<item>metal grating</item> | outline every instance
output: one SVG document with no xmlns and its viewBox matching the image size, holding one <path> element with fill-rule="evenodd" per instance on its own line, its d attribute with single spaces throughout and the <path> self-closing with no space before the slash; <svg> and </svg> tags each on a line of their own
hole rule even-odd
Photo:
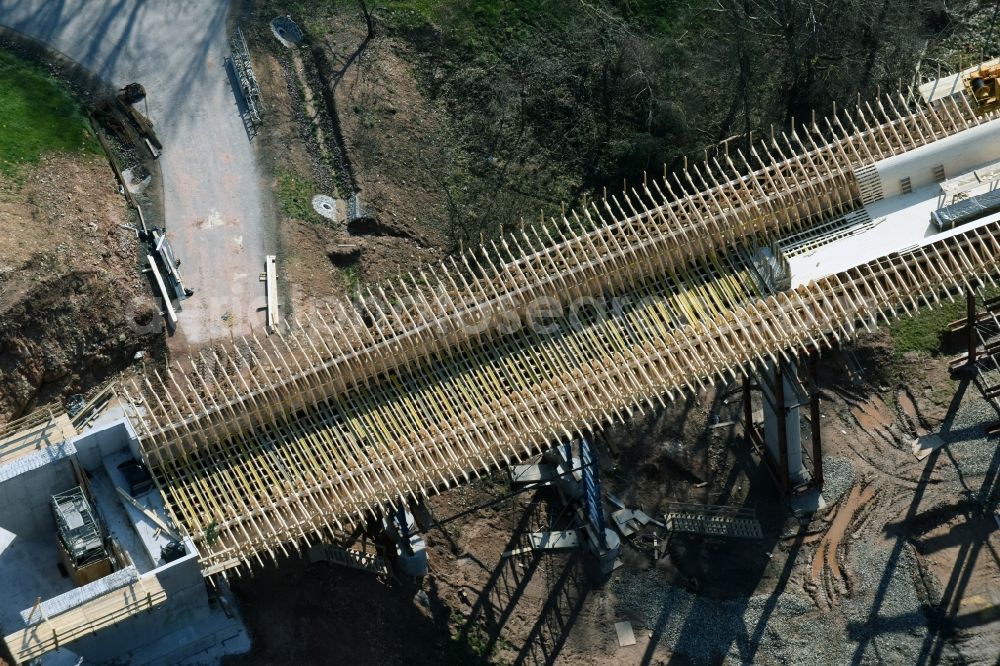
<svg viewBox="0 0 1000 666">
<path fill-rule="evenodd" d="M 260 88 L 254 73 L 246 41 L 241 29 L 237 26 L 236 31 L 230 42 L 233 66 L 240 84 L 241 91 L 248 107 L 248 113 L 253 125 L 256 126 L 262 123 L 263 106 Z"/>
<path fill-rule="evenodd" d="M 777 244 L 784 255 L 788 258 L 810 253 L 823 246 L 847 237 L 867 232 L 877 226 L 878 222 L 871 219 L 867 209 L 862 208 L 802 232 L 782 238 Z"/>
<path fill-rule="evenodd" d="M 759 521 L 755 519 L 748 519 L 729 516 L 717 516 L 683 513 L 671 513 L 666 516 L 667 531 L 692 533 L 708 536 L 754 539 L 762 539 L 763 535 Z"/>
<path fill-rule="evenodd" d="M 712 536 L 753 539 L 763 538 L 762 528 L 754 510 L 733 507 L 681 504 L 672 504 L 665 517 L 666 526 L 669 531 L 691 533 Z"/>
</svg>

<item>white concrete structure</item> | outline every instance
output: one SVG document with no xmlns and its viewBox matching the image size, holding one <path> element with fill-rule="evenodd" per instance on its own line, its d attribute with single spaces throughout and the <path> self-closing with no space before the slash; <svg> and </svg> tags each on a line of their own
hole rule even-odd
<svg viewBox="0 0 1000 666">
<path fill-rule="evenodd" d="M 793 488 L 809 480 L 809 475 L 803 464 L 801 438 L 800 397 L 795 388 L 797 372 L 794 365 L 784 363 L 782 370 L 783 405 L 786 412 L 782 423 L 778 413 L 778 400 L 772 389 L 777 390 L 775 383 L 776 375 L 773 362 L 768 364 L 768 375 L 761 383 L 761 390 L 764 396 L 763 412 L 764 420 L 764 441 L 768 452 L 776 464 L 780 464 L 781 456 L 779 441 L 779 428 L 784 427 L 787 447 L 787 462 L 790 487 Z"/>
<path fill-rule="evenodd" d="M 78 436 L 40 448 L 24 447 L 24 455 L 6 457 L 0 468 L 0 581 L 4 581 L 0 602 L 0 630 L 15 661 L 37 659 L 42 663 L 103 663 L 114 661 L 135 664 L 211 663 L 224 654 L 249 649 L 249 640 L 240 620 L 223 611 L 234 604 L 212 602 L 199 562 L 199 553 L 190 537 L 182 537 L 183 555 L 168 562 L 164 558 L 164 547 L 174 539 L 162 526 L 171 527 L 161 496 L 155 488 L 127 501 L 131 488 L 118 464 L 138 458 L 138 446 L 131 424 L 113 411 L 110 416 Z M 79 587 L 62 571 L 55 518 L 49 504 L 52 495 L 82 485 L 101 526 L 104 540 L 114 563 L 114 572 Z"/>
<path fill-rule="evenodd" d="M 855 169 L 854 173 L 861 195 L 862 206 L 807 232 L 778 242 L 788 263 L 793 289 L 892 254 L 923 246 L 1000 220 L 1000 212 L 990 214 L 942 232 L 932 220 L 932 213 L 955 202 L 1000 188 L 1000 119 L 994 119 L 913 149 Z M 784 386 L 785 424 L 789 481 L 793 487 L 809 479 L 802 461 L 801 433 L 794 365 L 786 365 Z M 761 385 L 764 396 L 764 438 L 767 450 L 777 467 L 780 459 L 778 440 L 779 418 L 771 388 L 775 375 L 771 364 Z M 963 93 L 961 73 L 923 86 L 920 91 L 929 103 Z"/>
<path fill-rule="evenodd" d="M 833 225 L 830 241 L 804 253 L 791 252 L 788 257 L 793 288 L 887 255 L 930 243 L 1000 219 L 1000 213 L 989 215 L 951 230 L 939 232 L 930 220 L 932 212 L 950 204 L 958 197 L 975 195 L 1000 187 L 1000 118 L 891 158 L 874 163 L 866 174 L 858 174 L 859 182 L 877 178 L 876 193 L 861 209 L 842 216 L 842 226 Z"/>
</svg>

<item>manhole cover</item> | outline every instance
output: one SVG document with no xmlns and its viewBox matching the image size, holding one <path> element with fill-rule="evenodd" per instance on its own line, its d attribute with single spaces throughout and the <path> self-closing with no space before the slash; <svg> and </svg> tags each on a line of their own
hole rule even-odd
<svg viewBox="0 0 1000 666">
<path fill-rule="evenodd" d="M 301 43 L 303 38 L 303 34 L 301 30 L 289 16 L 282 16 L 272 20 L 270 25 L 273 34 L 283 45 L 290 48 Z"/>
<path fill-rule="evenodd" d="M 318 214 L 328 219 L 335 220 L 336 218 L 336 203 L 334 198 L 326 195 L 317 195 L 313 197 L 312 202 L 313 207 Z"/>
</svg>

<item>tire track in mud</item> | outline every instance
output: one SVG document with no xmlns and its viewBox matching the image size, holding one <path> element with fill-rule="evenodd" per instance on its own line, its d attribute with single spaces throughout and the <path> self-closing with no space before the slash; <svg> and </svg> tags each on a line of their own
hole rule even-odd
<svg viewBox="0 0 1000 666">
<path fill-rule="evenodd" d="M 901 389 L 897 397 L 898 405 L 891 408 L 879 395 L 867 396 L 857 395 L 842 387 L 835 387 L 836 401 L 841 403 L 837 410 L 843 419 L 853 421 L 853 425 L 844 423 L 843 433 L 851 432 L 851 436 L 846 439 L 846 443 L 855 456 L 854 461 L 861 472 L 885 478 L 898 487 L 914 491 L 921 485 L 918 480 L 924 464 L 911 456 L 911 438 L 927 432 L 926 424 L 908 391 Z M 924 482 L 931 485 L 939 483 L 940 479 L 935 473 Z"/>
<path fill-rule="evenodd" d="M 853 486 L 833 514 L 829 527 L 820 540 L 812 560 L 808 589 L 818 607 L 829 608 L 837 604 L 840 597 L 848 595 L 851 588 L 849 571 L 845 572 L 841 563 L 847 561 L 847 545 L 845 539 L 852 524 L 858 525 L 851 535 L 857 534 L 863 527 L 874 506 L 873 501 L 876 496 L 876 487 L 872 484 Z M 823 595 L 819 591 L 822 587 Z"/>
</svg>

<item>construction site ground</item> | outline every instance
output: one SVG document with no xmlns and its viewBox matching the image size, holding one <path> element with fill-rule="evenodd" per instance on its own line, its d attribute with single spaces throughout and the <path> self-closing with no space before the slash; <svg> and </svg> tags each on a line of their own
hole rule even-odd
<svg viewBox="0 0 1000 666">
<path fill-rule="evenodd" d="M 36 164 L 24 166 L 17 179 L 0 175 L 0 417 L 15 417 L 67 394 L 88 391 L 133 361 L 137 351 L 149 352 L 149 359 L 163 351 L 163 340 L 155 321 L 157 314 L 148 282 L 138 271 L 138 242 L 133 231 L 118 226 L 129 222 L 114 176 L 103 157 L 89 153 L 77 155 L 54 153 L 43 155 Z"/>
<path fill-rule="evenodd" d="M 273 251 L 274 239 L 270 202 L 241 113 L 241 100 L 229 64 L 229 2 L 152 3 L 135 0 L 112 4 L 74 1 L 54 3 L 41 0 L 0 3 L 0 23 L 69 57 L 115 89 L 135 80 L 142 83 L 148 93 L 141 110 L 154 124 L 165 149 L 158 161 L 162 172 L 162 216 L 150 215 L 149 223 L 164 228 L 181 263 L 187 286 L 194 289 L 197 297 L 185 302 L 171 346 L 181 354 L 215 339 L 223 339 L 263 328 L 264 289 L 257 277 L 264 268 L 264 255 Z"/>
<path fill-rule="evenodd" d="M 332 648 L 360 663 L 608 663 L 787 663 L 994 664 L 1000 652 L 1000 535 L 994 515 L 1000 490 L 1000 451 L 983 426 L 997 418 L 971 381 L 949 378 L 946 357 L 911 353 L 894 359 L 890 337 L 880 334 L 844 354 L 826 356 L 820 370 L 827 507 L 811 517 L 796 517 L 785 508 L 769 472 L 747 450 L 738 427 L 739 391 L 724 389 L 599 432 L 604 490 L 656 517 L 673 501 L 753 508 L 762 524 L 764 539 L 727 539 L 649 531 L 624 547 L 623 564 L 603 586 L 594 582 L 582 554 L 503 554 L 526 546 L 529 532 L 568 527 L 573 521 L 547 489 L 525 493 L 465 514 L 425 533 L 431 550 L 431 574 L 420 583 L 391 580 L 383 586 L 368 574 L 294 560 L 235 585 L 255 640 L 253 652 L 230 663 L 255 664 L 319 660 Z M 509 483 L 499 474 L 433 498 L 428 503 L 433 519 L 441 521 L 506 496 Z M 912 439 L 926 432 L 940 433 L 947 444 L 920 462 L 911 451 Z M 637 644 L 619 648 L 614 625 L 623 620 L 633 624 Z M 654 532 L 666 556 L 652 560 Z"/>
<path fill-rule="evenodd" d="M 651 559 L 653 529 L 625 547 L 622 566 L 603 586 L 593 582 L 581 554 L 516 554 L 532 531 L 569 526 L 572 520 L 548 489 L 504 499 L 510 486 L 501 474 L 434 497 L 427 503 L 436 521 L 467 513 L 427 532 L 432 571 L 422 582 L 387 580 L 325 564 L 291 560 L 233 583 L 254 639 L 253 651 L 229 664 L 321 663 L 336 659 L 361 663 L 721 663 L 995 663 L 1000 652 L 1000 538 L 994 517 L 1000 492 L 1000 451 L 982 428 L 997 418 L 971 381 L 950 378 L 945 355 L 896 354 L 886 336 L 865 340 L 848 356 L 829 355 L 821 366 L 826 509 L 805 520 L 787 513 L 770 476 L 742 443 L 736 385 L 646 414 L 597 434 L 605 490 L 655 516 L 677 501 L 753 508 L 763 525 L 763 540 L 742 540 L 666 534 L 666 556 Z M 282 217 L 277 233 L 283 287 L 291 312 L 375 279 L 414 269 L 442 256 L 445 232 L 427 221 L 446 219 L 447 203 L 421 167 L 422 160 L 443 160 L 443 125 L 418 89 L 403 43 L 384 36 L 370 43 L 356 20 L 320 36 L 332 61 L 317 65 L 311 50 L 288 51 L 273 38 L 266 23 L 279 12 L 278 3 L 257 3 L 244 24 L 270 116 L 255 142 Z M 17 183 L 0 179 L 0 254 L 0 415 L 16 415 L 55 396 L 95 385 L 144 350 L 159 355 L 162 339 L 138 337 L 117 318 L 122 300 L 134 301 L 140 323 L 155 317 L 145 279 L 137 271 L 135 237 L 117 225 L 128 218 L 104 158 L 46 156 Z M 271 241 L 251 150 L 231 116 L 237 102 L 222 79 L 225 10 L 197 2 L 180 19 L 202 37 L 189 50 L 176 50 L 177 31 L 138 31 L 164 22 L 153 4 L 95 17 L 30 1 L 12 8 L 7 22 L 62 47 L 110 78 L 138 72 L 154 84 L 180 70 L 180 84 L 153 93 L 185 112 L 164 119 L 168 160 L 175 160 L 166 217 L 185 221 L 170 232 L 204 285 L 220 284 L 221 302 L 251 313 L 261 301 L 251 260 Z M 312 193 L 333 195 L 344 212 L 343 158 L 329 152 L 335 123 L 369 216 L 359 224 L 330 224 L 308 213 Z M 217 306 L 187 325 L 197 339 L 228 328 Z M 910 450 L 914 437 L 939 432 L 948 444 L 920 462 Z M 619 648 L 614 623 L 631 621 L 637 645 Z M 219 263 L 212 243 L 237 243 L 247 250 Z M 189 87 L 204 89 L 214 112 L 196 112 Z M 330 97 L 313 73 L 329 65 Z M 139 50 L 134 62 L 121 58 L 127 47 Z M 176 59 L 166 68 L 158 57 L 167 51 Z M 215 199 L 230 207 L 217 215 Z"/>
<path fill-rule="evenodd" d="M 286 307 L 292 312 L 308 310 L 326 299 L 352 292 L 357 286 L 415 272 L 443 258 L 446 244 L 447 199 L 439 183 L 434 182 L 427 164 L 441 162 L 449 143 L 441 138 L 446 129 L 442 114 L 419 88 L 413 54 L 403 41 L 381 34 L 368 40 L 363 21 L 352 11 L 333 5 L 316 7 L 304 25 L 316 29 L 311 46 L 289 49 L 275 38 L 269 21 L 285 12 L 280 2 L 247 2 L 240 22 L 247 36 L 264 97 L 268 100 L 268 119 L 257 139 L 278 207 L 280 247 L 278 257 Z M 311 206 L 313 195 L 333 196 L 337 205 L 335 221 L 323 218 Z M 347 222 L 347 200 L 354 189 L 359 190 L 362 218 Z"/>
</svg>

